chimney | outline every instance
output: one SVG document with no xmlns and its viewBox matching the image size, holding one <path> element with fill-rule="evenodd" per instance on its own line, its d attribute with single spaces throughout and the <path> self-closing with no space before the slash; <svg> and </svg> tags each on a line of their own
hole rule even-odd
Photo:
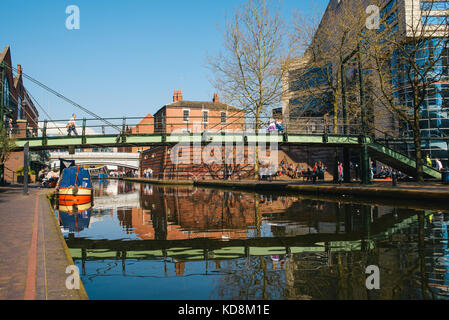
<svg viewBox="0 0 449 320">
<path fill-rule="evenodd" d="M 215 103 L 219 103 L 220 102 L 219 98 L 218 93 L 214 93 L 213 102 Z"/>
<path fill-rule="evenodd" d="M 181 100 L 183 100 L 182 93 L 181 91 L 176 91 L 176 90 L 174 91 L 173 102 L 183 101 Z"/>
</svg>

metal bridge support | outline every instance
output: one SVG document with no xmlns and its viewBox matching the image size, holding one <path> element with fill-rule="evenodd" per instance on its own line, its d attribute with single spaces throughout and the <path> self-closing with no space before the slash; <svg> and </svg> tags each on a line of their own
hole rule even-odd
<svg viewBox="0 0 449 320">
<path fill-rule="evenodd" d="M 29 142 L 27 142 L 24 147 L 24 158 L 23 175 L 24 173 L 23 180 L 24 186 L 23 191 L 24 195 L 28 195 L 28 176 L 29 158 Z"/>
<path fill-rule="evenodd" d="M 86 136 L 86 118 L 83 119 L 82 134 L 82 143 L 83 145 L 86 144 L 87 141 Z"/>
<path fill-rule="evenodd" d="M 121 142 L 122 144 L 126 143 L 126 118 L 124 117 L 123 116 L 122 132 L 121 138 Z"/>
<path fill-rule="evenodd" d="M 363 139 L 361 151 L 361 183 L 364 184 L 370 184 L 371 182 L 371 176 L 370 161 L 368 149 L 368 144 L 366 143 L 366 139 L 365 137 L 361 138 Z"/>
<path fill-rule="evenodd" d="M 45 120 L 44 123 L 42 133 L 42 145 L 45 146 L 47 145 L 47 120 Z"/>
<path fill-rule="evenodd" d="M 350 151 L 348 147 L 344 147 L 343 150 L 343 166 L 344 182 L 346 183 L 350 183 L 351 181 L 350 162 L 351 158 L 350 157 Z"/>
<path fill-rule="evenodd" d="M 334 148 L 334 170 L 333 181 L 334 183 L 338 183 L 338 165 L 339 161 L 338 152 L 338 148 Z"/>
</svg>

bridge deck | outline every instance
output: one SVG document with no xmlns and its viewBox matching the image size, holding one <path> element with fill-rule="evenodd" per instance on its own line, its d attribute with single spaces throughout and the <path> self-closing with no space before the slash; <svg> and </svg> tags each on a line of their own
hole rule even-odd
<svg viewBox="0 0 449 320">
<path fill-rule="evenodd" d="M 358 148 L 362 147 L 363 139 L 356 135 L 310 134 L 291 134 L 287 135 L 275 134 L 238 134 L 205 133 L 192 135 L 182 134 L 173 134 L 169 135 L 159 134 L 102 135 L 89 136 L 89 135 L 75 137 L 69 136 L 44 137 L 16 139 L 17 151 L 23 150 L 26 143 L 29 143 L 30 150 L 51 150 L 66 149 L 67 147 L 80 148 L 89 148 L 101 146 L 106 147 L 160 146 L 163 145 L 173 145 L 179 143 L 193 144 L 226 143 L 244 144 L 263 143 L 275 143 L 287 145 L 304 145 L 326 147 L 345 147 Z M 369 152 L 371 157 L 384 163 L 409 175 L 414 175 L 416 164 L 414 160 L 379 143 L 370 138 L 364 138 L 369 147 Z M 423 170 L 426 177 L 430 178 L 441 179 L 441 173 L 430 167 L 424 166 Z"/>
</svg>

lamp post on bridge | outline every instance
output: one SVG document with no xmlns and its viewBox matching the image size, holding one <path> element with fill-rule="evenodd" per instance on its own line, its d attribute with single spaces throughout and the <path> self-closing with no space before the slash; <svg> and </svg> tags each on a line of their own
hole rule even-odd
<svg viewBox="0 0 449 320">
<path fill-rule="evenodd" d="M 346 93 L 345 64 L 357 54 L 358 65 L 358 69 L 360 92 L 361 120 L 361 130 L 360 141 L 362 145 L 361 154 L 361 180 L 362 184 L 370 184 L 370 169 L 369 171 L 370 164 L 367 141 L 366 105 L 364 89 L 364 83 L 360 49 L 360 44 L 358 43 L 356 49 L 344 59 L 341 58 L 341 73 L 342 95 L 343 126 L 343 131 L 346 136 L 347 132 L 347 123 L 346 100 Z M 344 182 L 350 182 L 350 155 L 348 147 L 344 147 L 343 151 L 344 155 Z"/>
<path fill-rule="evenodd" d="M 358 49 L 358 69 L 359 77 L 360 93 L 361 115 L 361 125 L 362 123 L 361 132 L 362 147 L 361 152 L 361 180 L 362 184 L 369 184 L 371 179 L 370 174 L 370 162 L 368 150 L 367 139 L 367 134 L 366 111 L 366 105 L 364 89 L 364 83 L 362 65 L 361 60 L 361 56 L 359 43 L 357 47 Z"/>
<path fill-rule="evenodd" d="M 346 95 L 346 75 L 345 64 L 358 52 L 359 48 L 356 49 L 344 59 L 343 56 L 340 56 L 340 60 L 341 64 L 340 71 L 342 91 L 342 103 L 343 125 L 343 134 L 347 136 L 347 109 L 346 102 L 347 104 Z M 351 182 L 350 165 L 350 151 L 348 147 L 343 147 L 343 163 L 344 171 L 343 169 L 344 177 L 344 182 L 347 183 Z"/>
</svg>

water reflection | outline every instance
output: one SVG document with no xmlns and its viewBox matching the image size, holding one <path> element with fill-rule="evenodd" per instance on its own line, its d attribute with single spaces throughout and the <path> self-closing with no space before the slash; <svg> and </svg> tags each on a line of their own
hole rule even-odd
<svg viewBox="0 0 449 320">
<path fill-rule="evenodd" d="M 91 299 L 424 299 L 446 299 L 448 286 L 449 266 L 447 226 L 449 215 L 443 212 L 404 209 L 399 207 L 377 206 L 280 196 L 218 190 L 177 187 L 163 187 L 110 181 L 95 185 L 95 204 L 93 209 L 85 211 L 90 220 L 81 227 L 82 216 L 59 211 L 60 222 L 73 258 L 82 271 L 82 280 Z M 365 269 L 369 265 L 378 265 L 381 271 L 381 290 L 367 291 Z"/>
<path fill-rule="evenodd" d="M 62 226 L 63 226 L 64 231 L 67 231 L 71 233 L 77 232 L 78 233 L 85 229 L 89 228 L 92 208 L 92 203 L 87 204 L 71 206 L 60 206 L 58 209 L 57 214 Z"/>
</svg>

